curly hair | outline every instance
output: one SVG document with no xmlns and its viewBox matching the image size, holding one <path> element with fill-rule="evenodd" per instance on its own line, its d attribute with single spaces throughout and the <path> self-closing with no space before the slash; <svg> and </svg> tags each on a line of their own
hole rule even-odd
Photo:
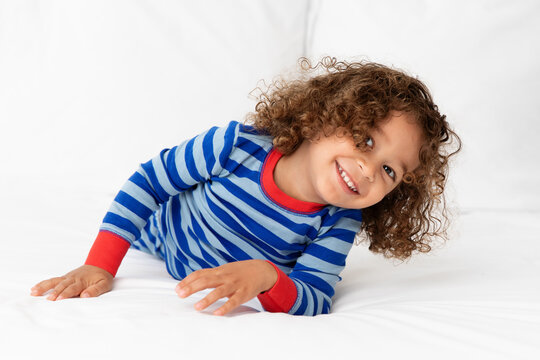
<svg viewBox="0 0 540 360">
<path fill-rule="evenodd" d="M 430 242 L 435 238 L 447 240 L 448 216 L 443 192 L 447 179 L 449 158 L 461 149 L 461 141 L 456 133 L 450 129 L 445 115 L 440 114 L 426 86 L 419 80 L 399 71 L 377 63 L 364 61 L 356 62 L 338 61 L 334 58 L 324 57 L 313 67 L 307 58 L 300 58 L 301 77 L 290 81 L 279 78 L 267 87 L 266 91 L 261 89 L 254 112 L 246 115 L 246 123 L 251 123 L 257 131 L 272 136 L 274 146 L 285 155 L 292 154 L 304 140 L 314 140 L 323 134 L 327 136 L 341 129 L 354 138 L 356 144 L 364 144 L 369 132 L 384 122 L 392 111 L 407 113 L 414 119 L 422 131 L 423 141 L 419 154 L 420 166 L 406 174 L 400 184 L 375 205 L 362 209 L 363 221 L 357 236 L 357 243 L 363 240 L 369 242 L 369 250 L 383 254 L 385 258 L 407 259 L 415 252 L 430 252 Z"/>
</svg>

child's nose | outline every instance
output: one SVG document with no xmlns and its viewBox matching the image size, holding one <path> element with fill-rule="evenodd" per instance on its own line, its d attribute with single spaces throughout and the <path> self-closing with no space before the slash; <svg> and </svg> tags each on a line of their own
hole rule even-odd
<svg viewBox="0 0 540 360">
<path fill-rule="evenodd" d="M 375 173 L 370 166 L 367 171 L 364 174 L 366 178 L 370 183 L 374 181 L 374 177 Z"/>
<path fill-rule="evenodd" d="M 375 173 L 375 167 L 371 162 L 367 161 L 362 161 L 364 162 L 359 162 L 359 165 L 361 169 L 363 175 L 366 179 L 370 183 L 374 181 Z"/>
</svg>

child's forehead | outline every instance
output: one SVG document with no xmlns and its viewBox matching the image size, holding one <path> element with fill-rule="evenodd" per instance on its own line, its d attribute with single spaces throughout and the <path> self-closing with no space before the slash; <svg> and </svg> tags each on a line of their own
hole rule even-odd
<svg viewBox="0 0 540 360">
<path fill-rule="evenodd" d="M 406 126 L 410 131 L 421 132 L 421 127 L 418 118 L 415 114 L 393 110 L 395 111 L 390 111 L 386 117 L 376 120 L 368 127 L 370 131 L 381 133 L 385 132 L 389 129 Z"/>
<path fill-rule="evenodd" d="M 398 110 L 390 110 L 385 117 L 373 119 L 349 119 L 340 124 L 330 121 L 319 130 L 318 129 L 316 138 L 325 137 L 336 135 L 345 138 L 351 138 L 356 141 L 369 136 L 376 135 L 386 138 L 388 137 L 388 132 L 397 129 L 407 131 L 397 135 L 410 136 L 411 133 L 423 135 L 422 127 L 416 115 Z"/>
</svg>

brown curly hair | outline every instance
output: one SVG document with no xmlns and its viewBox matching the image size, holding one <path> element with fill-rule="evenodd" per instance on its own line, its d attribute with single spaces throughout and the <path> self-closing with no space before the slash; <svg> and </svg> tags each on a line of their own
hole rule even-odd
<svg viewBox="0 0 540 360">
<path fill-rule="evenodd" d="M 407 259 L 414 252 L 428 252 L 432 249 L 429 243 L 435 238 L 446 240 L 448 217 L 443 192 L 447 178 L 449 158 L 461 149 L 461 141 L 455 132 L 451 130 L 444 115 L 440 114 L 426 86 L 419 80 L 399 71 L 380 64 L 365 61 L 355 62 L 338 61 L 334 58 L 325 57 L 313 67 L 307 58 L 300 58 L 300 78 L 292 80 L 277 79 L 265 90 L 257 89 L 261 92 L 254 113 L 248 113 L 245 123 L 251 123 L 257 131 L 272 136 L 275 147 L 285 155 L 291 154 L 305 140 L 317 139 L 321 134 L 332 135 L 338 128 L 344 129 L 348 135 L 352 136 L 357 144 L 364 144 L 367 134 L 387 119 L 391 110 L 410 114 L 422 130 L 424 141 L 419 153 L 420 166 L 404 176 L 404 180 L 378 203 L 362 210 L 363 221 L 357 237 L 369 241 L 369 249 L 388 258 Z"/>
</svg>

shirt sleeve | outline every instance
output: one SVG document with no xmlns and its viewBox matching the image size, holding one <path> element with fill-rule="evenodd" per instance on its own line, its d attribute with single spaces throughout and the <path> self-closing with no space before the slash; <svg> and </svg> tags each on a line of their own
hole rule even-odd
<svg viewBox="0 0 540 360">
<path fill-rule="evenodd" d="M 85 264 L 97 266 L 109 271 L 114 276 L 130 244 L 141 236 L 141 232 L 151 215 L 165 202 L 171 197 L 190 189 L 200 183 L 208 181 L 214 176 L 219 176 L 227 171 L 229 158 L 238 135 L 239 123 L 233 121 L 226 127 L 221 128 L 215 127 L 171 149 L 165 149 L 157 156 L 140 166 L 119 191 L 104 218 L 95 242 L 91 249 Z"/>
<path fill-rule="evenodd" d="M 275 266 L 278 273 L 278 280 L 272 289 L 259 295 L 259 300 L 265 310 L 275 312 L 285 312 L 295 315 L 315 315 L 329 313 L 337 282 L 341 280 L 340 274 L 345 266 L 347 256 L 354 242 L 355 235 L 359 231 L 361 222 L 361 210 L 343 210 L 329 217 L 321 228 L 317 238 L 308 244 L 296 263 L 291 272 L 287 275 Z"/>
</svg>

